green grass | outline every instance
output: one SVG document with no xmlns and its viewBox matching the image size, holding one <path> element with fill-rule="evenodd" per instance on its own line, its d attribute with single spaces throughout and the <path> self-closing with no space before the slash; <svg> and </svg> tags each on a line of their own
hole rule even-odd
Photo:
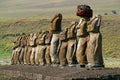
<svg viewBox="0 0 120 80">
<path fill-rule="evenodd" d="M 3 39 L 0 39 L 0 59 L 3 59 L 1 58 L 6 59 L 7 59 L 11 57 L 12 51 L 12 40 L 16 39 L 13 37 L 7 37 Z"/>
<path fill-rule="evenodd" d="M 120 56 L 120 47 L 119 42 L 120 44 L 120 32 L 119 28 L 120 22 L 119 21 L 120 19 L 120 15 L 116 15 L 118 16 L 106 16 L 102 19 L 105 19 L 106 23 L 105 21 L 104 25 L 100 26 L 102 27 L 101 31 L 103 35 L 103 50 L 106 56 L 115 57 L 119 58 Z"/>
<path fill-rule="evenodd" d="M 105 67 L 116 68 L 120 68 L 120 58 L 114 58 L 108 57 L 104 57 L 104 59 Z"/>
</svg>

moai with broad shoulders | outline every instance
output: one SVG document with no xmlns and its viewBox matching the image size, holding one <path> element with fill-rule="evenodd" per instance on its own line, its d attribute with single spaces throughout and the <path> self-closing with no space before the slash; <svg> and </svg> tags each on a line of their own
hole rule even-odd
<svg viewBox="0 0 120 80">
<path fill-rule="evenodd" d="M 57 51 L 59 55 L 60 66 L 66 66 L 67 64 L 66 54 L 67 54 L 68 41 L 67 36 L 68 28 L 67 29 L 66 27 L 64 31 L 60 32 L 59 41 L 59 45 L 57 50 L 59 51 Z"/>
<path fill-rule="evenodd" d="M 24 33 L 20 36 L 22 37 L 21 40 L 21 45 L 20 43 L 21 51 L 19 57 L 19 63 L 22 64 L 26 64 L 25 59 L 24 58 L 26 57 L 24 57 L 26 53 L 27 49 L 27 43 L 26 34 Z"/>
<path fill-rule="evenodd" d="M 59 43 L 59 33 L 61 32 L 61 28 L 62 14 L 60 13 L 59 13 L 55 14 L 55 15 L 51 21 L 50 32 L 50 34 L 51 32 L 53 36 L 52 37 L 51 43 L 50 50 L 51 61 L 54 66 L 55 63 L 55 65 L 59 63 L 59 58 L 58 57 L 57 50 Z"/>
<path fill-rule="evenodd" d="M 25 36 L 24 45 L 25 43 L 25 47 L 24 51 L 25 49 L 23 57 L 24 63 L 24 64 L 28 64 L 27 58 L 28 58 L 27 54 L 28 48 L 28 41 L 30 37 L 30 34 L 26 34 Z"/>
<path fill-rule="evenodd" d="M 18 64 L 18 57 L 20 53 L 21 49 L 20 45 L 21 41 L 21 36 L 17 37 L 13 42 L 13 49 L 12 47 L 13 51 L 12 52 L 11 65 Z"/>
<path fill-rule="evenodd" d="M 67 58 L 68 66 L 75 66 L 76 62 L 75 53 L 76 53 L 77 43 L 76 32 L 76 28 L 77 22 L 73 22 L 75 21 L 71 22 L 71 25 L 68 29 L 67 34 L 68 44 L 66 58 Z"/>
<path fill-rule="evenodd" d="M 35 44 L 36 40 L 36 34 L 32 33 L 31 32 L 28 40 L 27 43 L 28 50 L 27 51 L 27 64 L 32 65 L 36 64 L 35 63 L 34 56 L 35 58 L 36 46 L 36 42 Z"/>
<path fill-rule="evenodd" d="M 51 34 L 48 30 L 46 33 L 45 42 L 46 47 L 45 56 L 45 60 L 47 65 L 50 65 L 51 63 L 50 50 L 51 41 L 52 37 L 52 32 Z"/>
<path fill-rule="evenodd" d="M 44 65 L 45 63 L 45 50 L 46 52 L 45 40 L 46 32 L 44 31 L 42 31 L 42 33 L 38 35 L 37 39 L 36 40 L 37 47 L 36 47 L 35 60 L 35 64 L 38 65 Z"/>
<path fill-rule="evenodd" d="M 91 67 L 89 68 L 94 67 L 104 67 L 104 65 L 102 53 L 102 36 L 100 32 L 101 18 L 103 17 L 101 15 L 97 15 L 93 17 L 88 24 L 88 29 L 87 30 L 89 33 L 89 37 L 90 35 L 89 40 L 87 44 L 87 50 L 86 51 L 87 55 L 87 59 L 88 63 L 87 67 Z"/>
</svg>

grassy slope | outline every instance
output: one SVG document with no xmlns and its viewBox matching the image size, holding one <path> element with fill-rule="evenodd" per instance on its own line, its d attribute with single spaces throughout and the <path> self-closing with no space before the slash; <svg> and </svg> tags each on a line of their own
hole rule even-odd
<svg viewBox="0 0 120 80">
<path fill-rule="evenodd" d="M 115 66 L 119 66 L 120 68 L 120 44 L 119 46 L 120 40 L 120 29 L 119 28 L 120 24 L 119 19 L 120 21 L 120 15 L 116 16 L 115 15 L 113 16 L 109 16 L 103 17 L 104 21 L 104 24 L 103 22 L 101 30 L 103 37 L 103 51 L 104 59 L 107 67 L 108 66 L 115 67 Z"/>
</svg>

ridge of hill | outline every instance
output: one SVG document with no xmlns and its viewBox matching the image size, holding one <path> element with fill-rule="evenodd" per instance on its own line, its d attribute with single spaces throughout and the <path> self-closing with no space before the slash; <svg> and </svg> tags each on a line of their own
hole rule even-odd
<svg viewBox="0 0 120 80">
<path fill-rule="evenodd" d="M 71 16 L 72 14 L 72 18 L 75 14 L 76 10 L 76 6 L 79 4 L 87 4 L 91 6 L 94 11 L 94 14 L 102 14 L 106 13 L 111 14 L 112 9 L 113 10 L 120 11 L 119 6 L 120 8 L 119 2 L 120 4 L 120 1 L 118 0 L 103 0 L 105 1 L 101 0 L 68 0 L 70 1 L 66 0 L 0 0 L 0 17 L 5 18 L 13 18 L 26 17 L 43 16 L 50 16 L 56 12 L 60 12 L 64 14 L 66 16 Z"/>
</svg>

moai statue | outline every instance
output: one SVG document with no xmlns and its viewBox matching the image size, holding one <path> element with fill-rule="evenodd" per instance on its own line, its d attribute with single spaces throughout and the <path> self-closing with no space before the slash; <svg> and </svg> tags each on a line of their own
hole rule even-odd
<svg viewBox="0 0 120 80">
<path fill-rule="evenodd" d="M 35 60 L 35 64 L 38 65 L 44 65 L 45 63 L 45 50 L 46 52 L 45 40 L 46 32 L 44 31 L 40 34 L 39 35 L 36 40 L 37 47 L 36 47 Z"/>
<path fill-rule="evenodd" d="M 21 45 L 20 43 L 21 51 L 19 57 L 19 63 L 22 64 L 26 64 L 25 59 L 24 55 L 25 57 L 27 50 L 27 43 L 26 34 L 22 34 L 21 38 L 22 36 L 21 41 Z"/>
<path fill-rule="evenodd" d="M 58 54 L 57 55 L 57 50 L 59 43 L 59 34 L 61 31 L 61 24 L 62 18 L 62 14 L 58 13 L 58 15 L 57 13 L 51 21 L 50 32 L 50 34 L 51 32 L 53 36 L 52 37 L 51 43 L 50 50 L 51 61 L 54 66 L 55 63 L 55 65 L 59 63 Z"/>
<path fill-rule="evenodd" d="M 59 55 L 60 66 L 65 66 L 67 64 L 67 60 L 66 57 L 68 44 L 67 34 L 68 28 L 65 28 L 65 31 L 63 31 L 60 33 L 59 40 L 60 40 L 59 43 L 58 49 L 57 50 L 59 51 L 57 51 Z"/>
<path fill-rule="evenodd" d="M 77 44 L 76 32 L 76 28 L 77 22 L 72 22 L 70 27 L 68 29 L 67 35 L 68 43 L 67 52 L 66 56 L 68 64 L 68 66 L 72 66 L 71 67 L 76 65 L 74 65 L 76 62 L 75 56 Z"/>
<path fill-rule="evenodd" d="M 51 63 L 50 50 L 51 41 L 52 37 L 52 33 L 49 33 L 49 31 L 46 32 L 45 43 L 46 47 L 45 56 L 45 60 L 47 65 L 50 65 Z"/>
<path fill-rule="evenodd" d="M 29 34 L 25 34 L 25 37 L 24 35 L 21 41 L 21 44 L 23 52 L 23 64 L 27 64 L 27 52 L 28 48 L 27 45 L 27 41 L 30 35 Z"/>
<path fill-rule="evenodd" d="M 21 51 L 21 46 L 20 48 L 21 40 L 21 36 L 20 36 L 18 37 L 17 37 L 13 43 L 13 49 L 12 47 L 13 51 L 12 52 L 11 65 L 18 64 L 18 58 Z"/>
<path fill-rule="evenodd" d="M 32 51 L 30 57 L 30 61 L 31 65 L 34 65 L 35 63 L 35 56 L 37 44 L 36 46 L 36 40 L 37 36 L 35 32 L 33 35 L 33 36 L 30 37 L 30 46 L 32 47 Z"/>
<path fill-rule="evenodd" d="M 31 64 L 30 59 L 30 58 L 32 51 L 32 46 L 30 45 L 33 45 L 29 43 L 34 40 L 32 40 L 33 33 L 30 33 L 27 41 L 27 48 L 26 57 L 27 55 L 26 60 L 27 64 L 30 65 Z"/>
<path fill-rule="evenodd" d="M 35 58 L 36 46 L 36 35 L 37 34 L 31 33 L 27 42 L 27 49 L 28 47 L 27 54 L 27 64 L 29 64 L 34 65 L 35 63 L 34 56 Z"/>
<path fill-rule="evenodd" d="M 27 43 L 28 45 L 28 39 L 29 41 L 30 34 L 26 34 L 25 36 L 24 45 L 25 43 L 25 47 L 24 51 L 25 49 L 23 57 L 24 61 L 24 64 L 28 64 L 27 58 L 28 56 L 27 55 L 28 47 Z"/>
<path fill-rule="evenodd" d="M 87 45 L 87 50 L 86 51 L 87 55 L 87 59 L 88 63 L 87 67 L 104 67 L 103 59 L 102 54 L 102 36 L 99 29 L 100 29 L 101 21 L 101 16 L 100 15 L 96 15 L 98 16 L 94 16 L 89 22 L 88 25 L 88 29 L 87 29 L 89 33 L 90 37 L 88 42 Z"/>
<path fill-rule="evenodd" d="M 80 16 L 81 17 L 79 22 L 76 28 L 77 30 L 77 35 L 78 41 L 76 54 L 76 58 L 79 66 L 81 67 L 85 67 L 86 63 L 87 65 L 87 60 L 86 53 L 87 43 L 89 39 L 89 33 L 87 31 L 87 23 L 90 19 L 92 16 L 92 8 L 91 10 L 90 6 L 86 5 L 78 5 L 77 8 L 77 16 Z"/>
</svg>

